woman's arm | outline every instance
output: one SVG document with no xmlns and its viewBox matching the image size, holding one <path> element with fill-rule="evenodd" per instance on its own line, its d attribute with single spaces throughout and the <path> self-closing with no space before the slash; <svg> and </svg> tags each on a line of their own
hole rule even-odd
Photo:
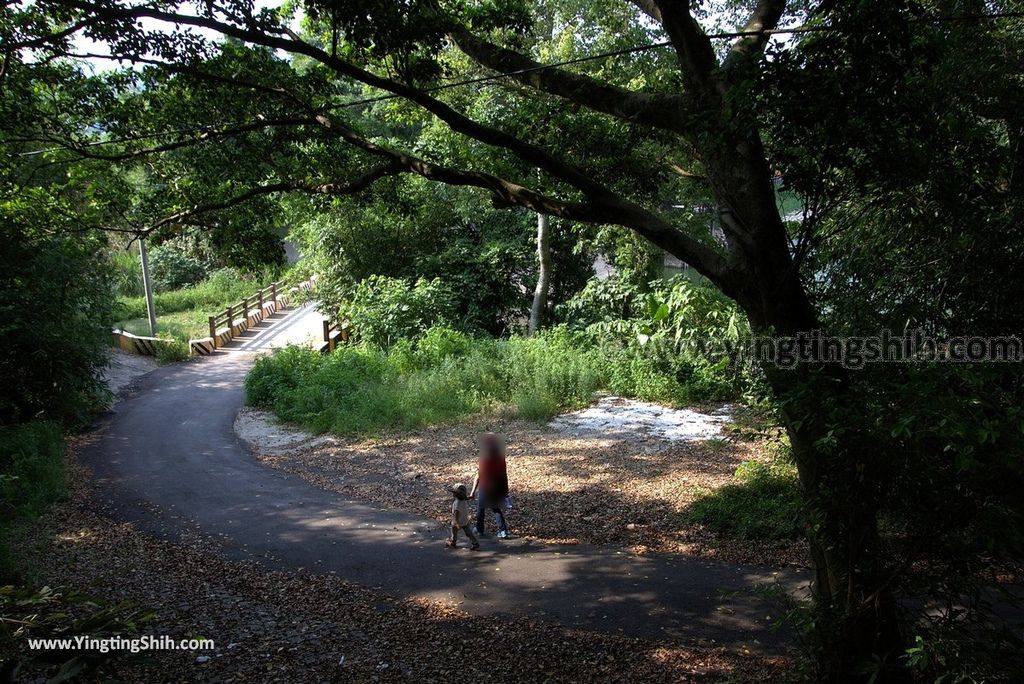
<svg viewBox="0 0 1024 684">
<path fill-rule="evenodd" d="M 478 486 L 479 480 L 479 471 L 474 479 L 471 491 L 469 498 L 475 498 Z"/>
</svg>

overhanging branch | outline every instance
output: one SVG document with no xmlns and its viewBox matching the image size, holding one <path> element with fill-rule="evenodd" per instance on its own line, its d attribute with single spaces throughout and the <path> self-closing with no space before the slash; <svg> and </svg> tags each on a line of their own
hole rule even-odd
<svg viewBox="0 0 1024 684">
<path fill-rule="evenodd" d="M 454 43 L 470 58 L 489 69 L 508 74 L 516 80 L 533 88 L 565 99 L 576 104 L 631 122 L 640 123 L 678 133 L 684 133 L 688 101 L 684 96 L 672 94 L 647 93 L 632 91 L 582 75 L 555 68 L 549 68 L 520 53 L 494 44 L 464 30 L 458 30 L 448 34 Z"/>
</svg>

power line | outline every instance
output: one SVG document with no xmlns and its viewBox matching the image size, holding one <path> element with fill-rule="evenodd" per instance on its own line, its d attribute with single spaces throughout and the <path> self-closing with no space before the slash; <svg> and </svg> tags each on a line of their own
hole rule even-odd
<svg viewBox="0 0 1024 684">
<path fill-rule="evenodd" d="M 541 64 L 516 70 L 455 81 L 425 88 L 420 91 L 428 94 L 470 85 L 492 82 L 546 70 L 620 56 L 639 53 L 672 46 L 672 41 L 662 41 L 654 43 L 603 52 L 551 63 Z M 848 30 L 827 26 L 801 26 L 788 28 L 753 31 L 737 31 L 706 34 L 709 40 L 726 40 L 754 36 L 795 35 L 819 33 L 855 33 Z M 985 14 L 918 17 L 910 18 L 907 23 L 969 23 L 1002 19 L 1024 18 L 1024 11 Z M 216 126 L 208 125 L 202 127 L 129 136 L 123 138 L 85 143 L 82 147 L 89 147 L 156 138 L 169 135 L 181 135 L 215 130 Z M 384 95 L 346 102 L 331 106 L 332 110 L 347 108 L 404 98 L 400 95 L 390 93 Z M 42 153 L 61 150 L 66 146 L 21 153 L 17 156 L 34 156 Z M 119 57 L 96 55 L 108 59 L 122 61 Z"/>
</svg>

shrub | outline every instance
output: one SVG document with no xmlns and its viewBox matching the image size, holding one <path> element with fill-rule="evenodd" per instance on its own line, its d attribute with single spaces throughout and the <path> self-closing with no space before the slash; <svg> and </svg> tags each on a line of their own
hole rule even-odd
<svg viewBox="0 0 1024 684">
<path fill-rule="evenodd" d="M 179 289 L 196 284 L 204 280 L 209 275 L 209 265 L 190 255 L 183 252 L 170 244 L 153 247 L 148 251 L 151 276 L 154 290 L 161 291 Z"/>
<path fill-rule="evenodd" d="M 106 650 L 25 651 L 24 644 L 28 638 L 51 639 L 67 639 L 83 636 L 99 639 L 138 634 L 144 624 L 152 620 L 154 612 L 142 610 L 127 602 L 113 603 L 86 596 L 72 589 L 44 587 L 38 590 L 24 587 L 0 586 L 0 615 L 7 619 L 0 621 L 0 649 L 7 654 L 16 654 L 5 661 L 4 672 L 14 680 L 55 682 L 78 681 L 118 681 L 115 668 L 118 661 L 139 658 L 138 654 L 114 649 Z"/>
<path fill-rule="evenodd" d="M 185 360 L 190 357 L 190 352 L 189 343 L 183 340 L 165 336 L 162 337 L 167 341 L 156 344 L 156 359 L 159 364 L 166 364 Z"/>
<path fill-rule="evenodd" d="M 37 518 L 50 505 L 66 494 L 66 479 L 64 459 L 64 441 L 60 426 L 52 421 L 38 420 L 22 424 L 0 427 L 0 523 L 0 580 L 8 580 L 20 571 L 18 559 L 13 557 L 12 549 L 23 525 Z"/>
<path fill-rule="evenodd" d="M 802 507 L 795 469 L 781 454 L 770 462 L 747 461 L 740 465 L 734 476 L 735 482 L 698 497 L 686 513 L 689 520 L 700 523 L 713 530 L 726 536 L 747 539 L 797 539 L 803 537 Z"/>
<path fill-rule="evenodd" d="M 372 276 L 359 283 L 351 300 L 340 314 L 351 321 L 354 330 L 368 343 L 383 348 L 388 348 L 401 339 L 413 340 L 422 336 L 433 326 L 446 324 L 451 320 L 453 309 L 453 295 L 438 279 L 430 280 L 420 279 L 411 284 L 405 280 L 383 276 Z"/>
<path fill-rule="evenodd" d="M 99 379 L 99 372 L 106 363 L 110 341 L 111 291 L 105 241 L 86 235 L 65 235 L 31 231 L 0 220 L 0 346 L 0 372 L 6 391 L 0 394 L 0 425 L 23 422 L 40 415 L 69 424 L 82 422 L 106 397 L 105 387 Z"/>
</svg>

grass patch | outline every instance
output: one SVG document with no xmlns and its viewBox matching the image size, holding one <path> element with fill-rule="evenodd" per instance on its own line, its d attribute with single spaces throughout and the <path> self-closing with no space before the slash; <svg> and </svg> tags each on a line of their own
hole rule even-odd
<svg viewBox="0 0 1024 684">
<path fill-rule="evenodd" d="M 562 408 L 586 404 L 607 379 L 597 350 L 581 350 L 561 339 L 550 337 L 475 340 L 453 331 L 437 328 L 417 343 L 402 342 L 386 352 L 367 345 L 344 346 L 329 356 L 298 348 L 281 349 L 272 356 L 259 359 L 246 381 L 248 403 L 273 410 L 280 418 L 318 432 L 333 432 L 344 435 L 366 434 L 393 428 L 409 429 L 452 420 L 488 409 L 510 407 L 520 416 L 540 420 L 549 418 Z"/>
<path fill-rule="evenodd" d="M 698 497 L 685 514 L 688 521 L 699 523 L 712 530 L 728 537 L 746 539 L 802 539 L 802 510 L 795 467 L 780 455 L 771 462 L 747 461 L 740 465 L 734 476 L 735 482 Z"/>
<path fill-rule="evenodd" d="M 157 336 L 172 339 L 187 345 L 188 340 L 209 336 L 208 317 L 252 294 L 261 286 L 257 281 L 244 279 L 231 270 L 222 270 L 214 273 L 210 278 L 194 286 L 154 294 L 154 304 L 157 315 Z M 118 319 L 114 326 L 135 335 L 150 336 L 145 297 L 119 297 L 115 309 L 115 315 Z M 176 360 L 182 356 L 180 344 L 165 351 L 166 360 Z M 184 357 L 188 356 L 186 347 Z"/>
<path fill-rule="evenodd" d="M 158 317 L 178 312 L 194 311 L 198 309 L 215 311 L 252 294 L 260 285 L 254 280 L 241 277 L 232 270 L 222 270 L 215 273 L 208 279 L 193 286 L 180 289 L 156 293 L 154 297 L 154 304 Z M 145 319 L 147 315 L 145 297 L 120 297 L 117 303 L 117 313 L 120 319 Z"/>
<path fill-rule="evenodd" d="M 415 341 L 403 339 L 386 351 L 366 343 L 341 348 L 327 356 L 307 350 L 288 348 L 258 360 L 246 381 L 247 400 L 252 405 L 272 410 L 279 418 L 315 431 L 351 435 L 370 434 L 386 429 L 408 429 L 457 419 L 482 411 L 500 409 L 530 420 L 545 421 L 564 409 L 589 405 L 597 391 L 609 391 L 622 396 L 674 404 L 689 403 L 696 395 L 709 400 L 705 378 L 699 374 L 665 377 L 665 372 L 644 356 L 649 348 L 623 349 L 557 327 L 530 338 L 515 337 L 508 339 L 474 338 L 445 327 L 434 327 Z"/>
<path fill-rule="evenodd" d="M 209 314 L 207 310 L 179 312 L 166 315 L 159 315 L 157 319 L 157 336 L 183 340 L 193 339 L 208 336 L 209 332 L 208 319 Z M 144 317 L 123 320 L 116 323 L 116 327 L 138 336 L 150 336 L 148 318 Z"/>
<path fill-rule="evenodd" d="M 33 522 L 52 504 L 66 496 L 67 484 L 64 457 L 64 440 L 60 426 L 53 422 L 39 420 L 17 425 L 0 427 L 0 520 L 3 524 L 0 530 L 0 584 L 12 580 L 23 570 L 15 551 L 27 526 Z"/>
</svg>

